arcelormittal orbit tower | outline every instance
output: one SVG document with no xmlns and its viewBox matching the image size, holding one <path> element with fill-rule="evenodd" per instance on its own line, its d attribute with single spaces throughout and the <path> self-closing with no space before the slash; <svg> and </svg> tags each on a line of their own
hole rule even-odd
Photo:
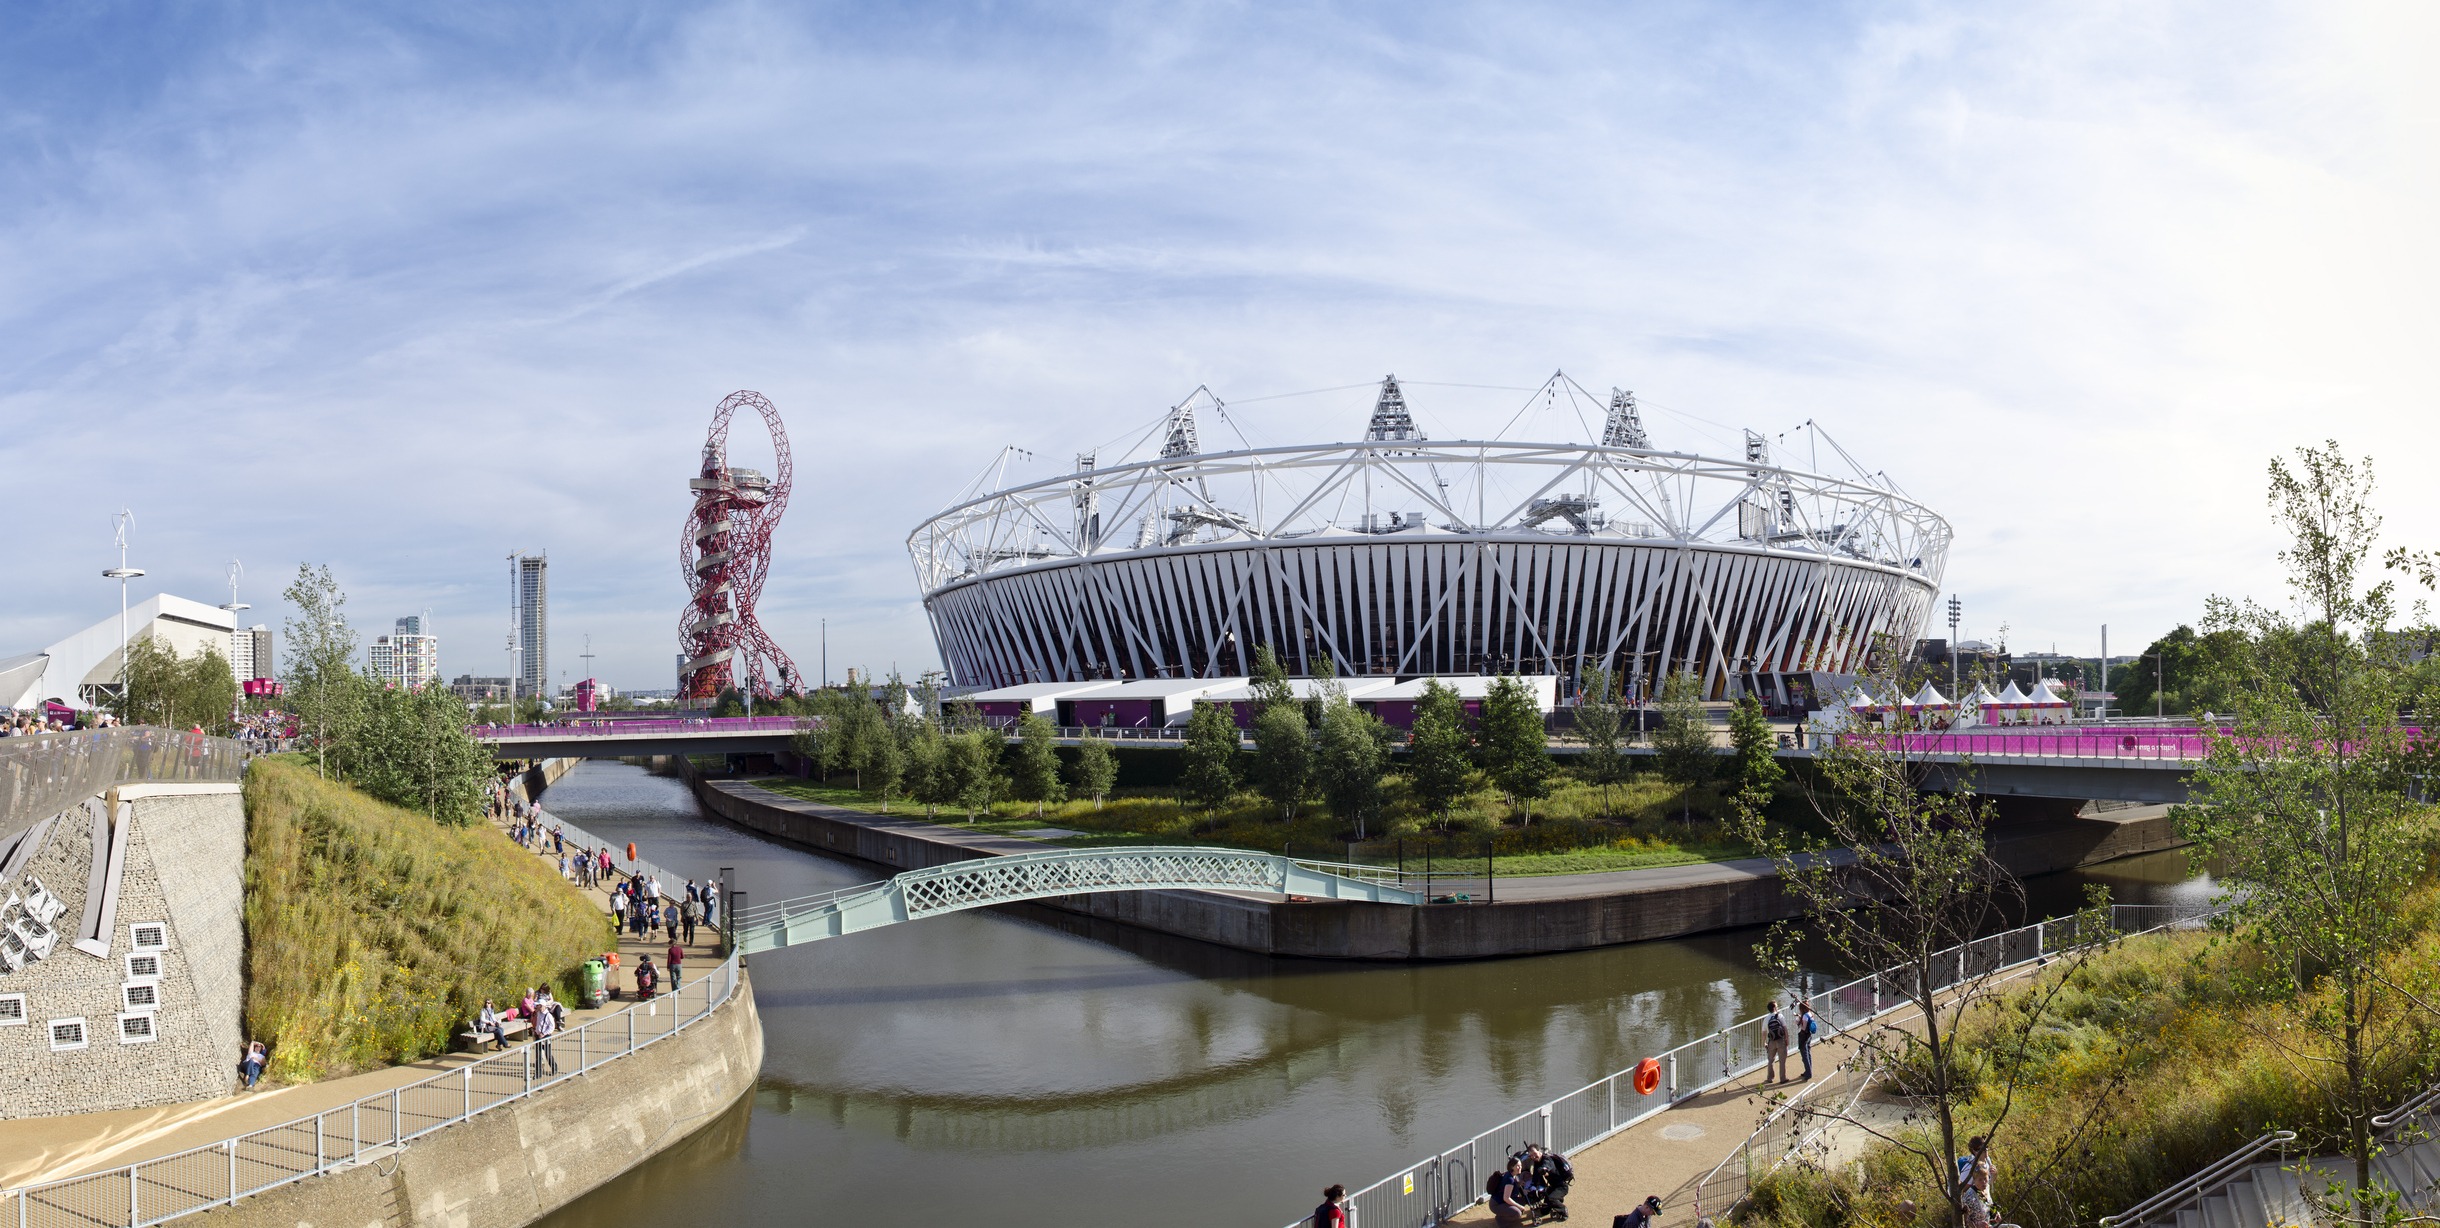
<svg viewBox="0 0 2440 1228">
<path fill-rule="evenodd" d="M 791 456 L 785 430 L 775 406 L 757 392 L 740 390 L 723 399 L 715 409 L 697 476 L 688 482 L 694 501 L 681 544 L 680 556 L 691 594 L 681 620 L 680 640 L 684 661 L 679 670 L 686 699 L 712 699 L 731 686 L 762 697 L 797 690 L 802 682 L 791 660 L 756 620 L 755 606 L 770 570 L 771 534 L 784 511 L 791 487 Z M 760 413 L 777 456 L 774 475 L 728 465 L 727 438 L 731 417 L 742 407 Z"/>
</svg>

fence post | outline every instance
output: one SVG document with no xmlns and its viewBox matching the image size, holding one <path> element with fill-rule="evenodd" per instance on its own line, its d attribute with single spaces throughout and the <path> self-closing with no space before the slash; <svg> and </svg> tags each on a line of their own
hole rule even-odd
<svg viewBox="0 0 2440 1228">
<path fill-rule="evenodd" d="M 475 1063 L 462 1068 L 462 1108 L 461 1119 L 471 1115 L 471 1073 Z"/>
<path fill-rule="evenodd" d="M 1669 1055 L 1667 1101 L 1673 1104 L 1678 1097 L 1679 1080 L 1678 1061 L 1678 1054 L 1673 1050 Z"/>
<path fill-rule="evenodd" d="M 392 1125 L 389 1143 L 394 1147 L 400 1143 L 403 1124 L 400 1103 L 400 1089 L 394 1088 L 392 1094 Z"/>
<path fill-rule="evenodd" d="M 228 1139 L 223 1144 L 227 1162 L 228 1186 L 227 1204 L 232 1206 L 238 1196 L 235 1151 L 236 1139 Z M 20 1223 L 23 1228 L 24 1219 L 21 1195 L 21 1208 Z"/>
<path fill-rule="evenodd" d="M 1614 1075 L 1606 1081 L 1607 1118 L 1607 1127 L 1613 1130 L 1617 1127 L 1617 1102 L 1616 1091 L 1617 1079 Z"/>
<path fill-rule="evenodd" d="M 318 1173 L 324 1168 L 326 1149 L 325 1143 L 324 1114 L 317 1113 L 315 1117 L 316 1164 L 314 1170 Z"/>
<path fill-rule="evenodd" d="M 635 1036 L 635 1021 L 632 1005 L 621 1013 L 625 1016 L 627 1028 L 627 1053 L 631 1055 L 636 1049 Z"/>
<path fill-rule="evenodd" d="M 575 1030 L 579 1041 L 579 1074 L 589 1069 L 587 1058 L 587 1034 L 589 1030 L 589 1025 Z"/>
</svg>

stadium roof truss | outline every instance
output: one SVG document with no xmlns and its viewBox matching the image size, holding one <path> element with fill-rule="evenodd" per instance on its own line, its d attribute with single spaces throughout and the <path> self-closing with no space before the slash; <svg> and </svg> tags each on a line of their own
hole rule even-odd
<svg viewBox="0 0 2440 1228">
<path fill-rule="evenodd" d="M 1203 677 L 1243 673 L 1254 646 L 1270 643 L 1297 673 L 1576 672 L 1605 665 L 1638 680 L 1691 669 L 1718 695 L 1736 674 L 1857 668 L 1877 641 L 1917 634 L 1943 574 L 1951 526 L 1880 476 L 1845 479 L 1771 463 L 1769 442 L 1749 430 L 1736 460 L 1648 448 L 1632 392 L 1614 391 L 1602 444 L 1428 439 L 1414 427 L 1394 378 L 1385 381 L 1364 440 L 1200 453 L 1190 397 L 1147 437 L 1163 440 L 1159 456 L 1102 467 L 1087 453 L 1072 472 L 969 497 L 917 526 L 907 544 L 945 660 L 958 683 L 988 685 L 1114 677 Z"/>
</svg>

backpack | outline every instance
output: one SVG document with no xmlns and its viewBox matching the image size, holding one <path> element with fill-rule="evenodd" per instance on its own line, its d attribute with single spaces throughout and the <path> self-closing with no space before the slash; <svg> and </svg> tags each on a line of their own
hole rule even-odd
<svg viewBox="0 0 2440 1228">
<path fill-rule="evenodd" d="M 1552 1182 L 1557 1183 L 1572 1182 L 1574 1175 L 1571 1162 L 1562 1154 L 1555 1152 L 1547 1152 L 1545 1160 L 1546 1170 Z"/>
<path fill-rule="evenodd" d="M 1766 1037 L 1769 1041 L 1784 1043 L 1788 1038 L 1788 1030 L 1785 1023 L 1779 1015 L 1773 1014 L 1766 1020 Z"/>
<path fill-rule="evenodd" d="M 1819 1031 L 1818 1022 L 1818 1016 L 1807 1014 L 1804 1020 L 1804 1034 L 1809 1037 L 1817 1035 Z"/>
</svg>

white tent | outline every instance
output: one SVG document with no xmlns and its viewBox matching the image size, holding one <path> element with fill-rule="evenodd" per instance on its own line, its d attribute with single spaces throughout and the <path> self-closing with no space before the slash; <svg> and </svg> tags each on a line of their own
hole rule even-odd
<svg viewBox="0 0 2440 1228">
<path fill-rule="evenodd" d="M 1841 701 L 1841 706 L 1849 709 L 1866 708 L 1875 708 L 1883 706 L 1883 701 L 1873 695 L 1862 683 L 1855 683 Z"/>
<path fill-rule="evenodd" d="M 1934 685 L 1927 681 L 1918 693 L 1911 699 L 1907 701 L 1907 706 L 1919 708 L 1945 708 L 1955 706 L 1947 698 L 1939 693 Z"/>
<path fill-rule="evenodd" d="M 2040 681 L 2034 691 L 2027 699 L 2028 708 L 2035 723 L 2062 724 L 2067 723 L 2071 710 L 2069 702 L 2059 697 L 2051 688 L 2051 680 L 2044 679 Z"/>
<path fill-rule="evenodd" d="M 1993 719 L 2003 714 L 1993 709 L 1999 700 L 1983 683 L 1977 682 L 1973 690 L 1959 702 L 1960 712 L 1956 725 L 1962 727 L 1991 723 Z"/>
<path fill-rule="evenodd" d="M 2011 678 L 2002 692 L 1996 697 L 1995 702 L 2001 705 L 2015 706 L 2031 702 L 2015 681 Z"/>
</svg>

